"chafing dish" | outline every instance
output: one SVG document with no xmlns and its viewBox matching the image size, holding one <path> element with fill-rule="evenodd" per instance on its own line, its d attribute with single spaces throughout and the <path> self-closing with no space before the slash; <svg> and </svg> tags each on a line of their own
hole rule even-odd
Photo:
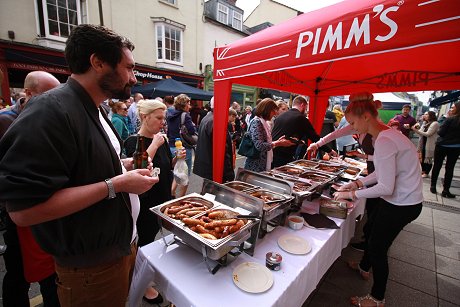
<svg viewBox="0 0 460 307">
<path fill-rule="evenodd" d="M 239 181 L 232 181 L 230 182 L 224 183 L 225 186 L 229 187 L 238 191 L 248 191 L 257 189 L 260 188 L 256 186 L 245 182 Z"/>
<path fill-rule="evenodd" d="M 354 180 L 358 179 L 361 174 L 362 174 L 363 170 L 364 169 L 358 168 L 360 167 L 349 166 L 340 176 L 345 179 Z"/>
<path fill-rule="evenodd" d="M 251 192 L 245 192 L 250 194 L 253 193 L 252 197 L 256 198 L 265 196 L 271 198 L 264 202 L 262 219 L 258 237 L 263 237 L 266 233 L 268 224 L 275 226 L 284 224 L 293 199 L 292 192 L 293 183 L 288 181 L 272 177 L 265 174 L 258 173 L 239 168 L 237 172 L 236 179 L 240 181 L 246 182 L 260 187 L 262 192 L 258 192 L 259 190 Z"/>
<path fill-rule="evenodd" d="M 203 193 L 213 194 L 214 200 L 210 200 L 199 194 L 193 193 L 157 206 L 149 209 L 158 216 L 159 221 L 162 226 L 174 234 L 174 240 L 167 243 L 162 228 L 159 229 L 167 246 L 177 241 L 188 245 L 202 254 L 209 272 L 213 274 L 223 265 L 227 264 L 227 254 L 231 253 L 234 255 L 244 252 L 253 255 L 263 208 L 263 204 L 262 200 L 258 199 L 210 181 L 205 181 L 203 185 Z M 232 233 L 221 239 L 214 240 L 206 239 L 198 233 L 192 230 L 179 219 L 174 218 L 167 214 L 167 209 L 187 201 L 191 201 L 206 204 L 210 207 L 209 208 L 193 217 L 198 218 L 215 210 L 223 209 L 233 211 L 237 215 L 248 215 L 254 218 L 245 220 L 245 225 L 241 227 L 238 231 Z M 211 260 L 216 261 L 218 264 L 211 268 Z"/>
<path fill-rule="evenodd" d="M 287 165 L 283 165 L 285 166 L 278 167 L 271 170 L 273 172 L 286 174 L 292 176 L 298 176 L 301 174 L 305 171 L 303 168 L 300 168 L 295 166 Z"/>
<path fill-rule="evenodd" d="M 319 170 L 319 171 L 327 173 L 336 175 L 340 175 L 347 167 L 347 165 L 337 163 L 326 161 L 319 161 L 317 167 L 316 165 L 315 170 Z"/>
<path fill-rule="evenodd" d="M 298 167 L 306 168 L 307 169 L 311 169 L 317 167 L 319 163 L 315 161 L 307 160 L 303 159 L 299 159 L 301 160 L 298 160 L 288 163 L 288 165 L 292 165 Z"/>
<path fill-rule="evenodd" d="M 311 171 L 306 171 L 299 176 L 301 178 L 307 179 L 313 182 L 315 182 L 321 185 L 323 185 L 332 181 L 336 178 L 336 176 L 332 174 L 328 174 L 320 171 L 314 170 L 309 170 Z"/>
</svg>

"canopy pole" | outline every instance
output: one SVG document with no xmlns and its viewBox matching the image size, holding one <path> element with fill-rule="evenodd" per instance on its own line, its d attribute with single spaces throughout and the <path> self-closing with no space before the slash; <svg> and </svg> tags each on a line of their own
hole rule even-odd
<svg viewBox="0 0 460 307">
<path fill-rule="evenodd" d="M 228 115 L 230 102 L 232 82 L 226 80 L 224 81 L 216 81 L 214 84 L 214 107 L 213 114 L 214 118 L 213 125 L 213 180 L 216 182 L 222 183 L 224 166 L 224 161 L 226 146 L 226 139 L 228 127 Z"/>
</svg>

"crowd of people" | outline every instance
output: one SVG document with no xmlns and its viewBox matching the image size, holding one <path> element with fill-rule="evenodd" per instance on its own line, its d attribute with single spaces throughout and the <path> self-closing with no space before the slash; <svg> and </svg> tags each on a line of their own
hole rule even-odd
<svg viewBox="0 0 460 307">
<path fill-rule="evenodd" d="M 185 159 L 189 177 L 192 173 L 213 181 L 213 150 L 214 98 L 202 109 L 198 108 L 186 94 L 146 99 L 139 93 L 130 93 L 137 81 L 134 75 L 133 44 L 126 38 L 102 26 L 80 25 L 73 30 L 66 43 L 65 55 L 72 75 L 63 85 L 49 73 L 39 71 L 28 74 L 24 84 L 24 97 L 19 97 L 14 107 L 0 113 L 0 202 L 8 211 L 7 228 L 4 234 L 6 249 L 4 257 L 7 272 L 3 281 L 3 306 L 29 306 L 28 289 L 31 282 L 39 282 L 45 306 L 125 306 L 131 280 L 137 248 L 153 242 L 161 226 L 149 208 L 186 194 L 187 187 L 174 181 L 173 170 L 178 159 Z M 322 137 L 315 131 L 307 116 L 309 102 L 308 97 L 298 96 L 293 99 L 291 109 L 285 101 L 266 98 L 258 100 L 255 107 L 246 106 L 243 112 L 238 102 L 230 104 L 225 146 L 223 182 L 235 180 L 236 152 L 246 133 L 259 155 L 246 158 L 244 168 L 256 172 L 267 171 L 318 151 L 331 156 L 349 154 L 367 160 L 368 176 L 342 186 L 334 195 L 335 200 L 366 198 L 367 223 L 364 227 L 364 240 L 355 245 L 364 252 L 360 261 L 349 261 L 348 265 L 367 281 L 372 271 L 374 283 L 370 295 L 352 297 L 352 304 L 359 306 L 383 306 L 389 269 L 387 251 L 403 227 L 418 217 L 422 207 L 422 180 L 431 174 L 431 192 L 436 193 L 436 186 L 443 160 L 447 158 L 442 197 L 455 198 L 449 190 L 452 180 L 454 167 L 460 153 L 460 102 L 454 104 L 447 119 L 440 126 L 433 110 L 423 114 L 421 126 L 410 114 L 411 106 L 404 106 L 401 113 L 386 125 L 379 117 L 378 111 L 382 106 L 370 92 L 351 94 L 349 106 L 343 111 L 340 105 L 334 106 L 327 116 L 332 116 L 335 130 Z M 149 158 L 147 169 L 133 169 L 133 158 L 138 138 L 142 138 Z M 145 291 L 144 299 L 151 303 L 162 303 L 163 297 L 151 284 Z M 410 139 L 410 132 L 420 135 L 417 148 Z M 180 152 L 176 146 L 176 139 L 182 139 L 186 149 Z M 349 145 L 359 146 L 363 152 L 346 152 Z M 197 137 L 196 143 L 184 140 L 184 134 Z M 158 176 L 151 176 L 153 167 L 160 169 Z M 330 142 L 337 139 L 337 147 Z"/>
</svg>

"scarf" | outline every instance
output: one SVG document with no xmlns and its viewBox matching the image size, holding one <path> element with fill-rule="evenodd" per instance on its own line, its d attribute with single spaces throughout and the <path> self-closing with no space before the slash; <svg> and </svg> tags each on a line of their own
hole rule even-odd
<svg viewBox="0 0 460 307">
<path fill-rule="evenodd" d="M 267 142 L 271 144 L 272 142 L 271 130 L 267 121 L 262 118 L 259 117 L 260 120 L 265 130 L 267 137 Z M 271 165 L 273 160 L 273 151 L 271 147 L 269 151 L 267 151 L 266 169 L 267 171 L 271 169 Z"/>
</svg>

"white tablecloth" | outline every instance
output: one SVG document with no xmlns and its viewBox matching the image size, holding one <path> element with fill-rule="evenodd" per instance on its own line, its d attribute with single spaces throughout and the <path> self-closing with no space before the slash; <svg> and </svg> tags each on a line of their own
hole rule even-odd
<svg viewBox="0 0 460 307">
<path fill-rule="evenodd" d="M 154 281 L 157 287 L 166 298 L 178 307 L 187 306 L 196 306 L 200 307 L 217 306 L 301 306 L 315 288 L 329 268 L 340 255 L 343 248 L 347 246 L 354 233 L 355 227 L 355 218 L 364 212 L 364 200 L 360 200 L 355 203 L 355 207 L 346 220 L 332 218 L 341 229 L 334 229 L 321 230 L 304 227 L 300 230 L 296 231 L 286 227 L 277 227 L 263 238 L 258 240 L 253 257 L 243 253 L 225 267 L 221 267 L 214 276 L 209 272 L 201 254 L 189 247 L 175 243 L 170 246 L 165 246 L 163 240 L 158 240 L 139 249 L 129 299 L 129 306 L 139 306 L 143 294 L 149 282 Z M 274 251 L 282 255 L 283 259 L 280 271 L 272 271 L 274 282 L 272 287 L 264 293 L 255 294 L 244 292 L 233 283 L 232 274 L 235 267 L 244 262 L 256 262 L 265 266 L 265 254 L 270 251 Z M 294 234 L 308 240 L 312 246 L 312 251 L 305 255 L 293 255 L 282 250 L 277 243 L 278 238 L 285 234 Z M 313 213 L 318 212 L 318 203 L 303 202 L 302 211 Z M 166 238 L 168 242 L 174 238 L 171 234 Z"/>
</svg>

